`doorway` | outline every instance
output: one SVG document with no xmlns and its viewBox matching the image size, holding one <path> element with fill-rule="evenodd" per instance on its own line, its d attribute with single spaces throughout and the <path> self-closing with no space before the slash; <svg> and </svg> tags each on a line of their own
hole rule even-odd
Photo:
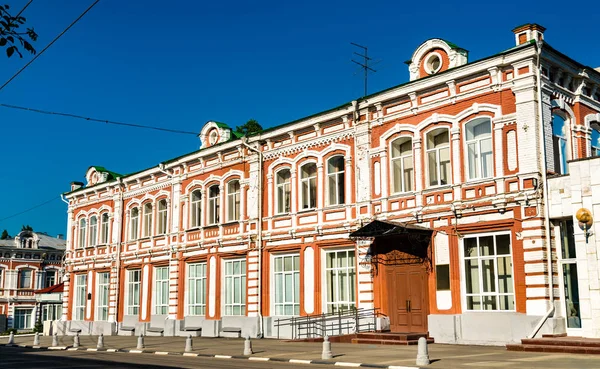
<svg viewBox="0 0 600 369">
<path fill-rule="evenodd" d="M 390 318 L 390 328 L 391 332 L 413 333 L 424 333 L 428 331 L 427 323 L 428 309 L 428 287 L 427 270 L 423 264 L 408 264 L 404 265 L 382 265 L 382 295 L 383 303 L 387 305 L 387 311 L 383 312 Z"/>
</svg>

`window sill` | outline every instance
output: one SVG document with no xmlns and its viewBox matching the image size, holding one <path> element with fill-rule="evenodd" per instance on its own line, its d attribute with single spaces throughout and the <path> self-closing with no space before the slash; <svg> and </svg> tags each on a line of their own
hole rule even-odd
<svg viewBox="0 0 600 369">
<path fill-rule="evenodd" d="M 324 211 L 331 210 L 345 209 L 348 206 L 345 204 L 337 204 L 333 205 L 329 205 L 323 208 Z"/>
<path fill-rule="evenodd" d="M 317 208 L 305 208 L 307 209 L 302 209 L 297 211 L 297 214 L 300 215 L 304 213 L 306 213 L 313 212 L 317 210 Z"/>
<path fill-rule="evenodd" d="M 185 228 L 185 232 L 189 232 L 200 231 L 204 228 L 200 226 L 196 227 L 194 227 L 186 229 Z"/>
<path fill-rule="evenodd" d="M 221 224 L 221 226 L 225 227 L 227 226 L 236 225 L 240 223 L 240 220 L 232 220 Z"/>
<path fill-rule="evenodd" d="M 427 193 L 437 191 L 451 189 L 453 185 L 454 184 L 442 184 L 444 185 L 430 186 L 428 187 L 423 190 L 423 193 Z"/>
</svg>

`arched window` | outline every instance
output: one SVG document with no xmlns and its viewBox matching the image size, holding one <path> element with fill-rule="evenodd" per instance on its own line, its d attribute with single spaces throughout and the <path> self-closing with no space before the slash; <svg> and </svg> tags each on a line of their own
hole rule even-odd
<svg viewBox="0 0 600 369">
<path fill-rule="evenodd" d="M 201 225 L 202 197 L 201 190 L 196 190 L 191 193 L 191 207 L 190 222 L 191 220 L 190 226 L 191 228 L 200 227 Z"/>
<path fill-rule="evenodd" d="M 327 174 L 328 196 L 328 205 L 336 205 L 345 203 L 344 194 L 344 188 L 345 184 L 344 175 L 344 156 L 334 156 L 327 161 Z"/>
<path fill-rule="evenodd" d="M 163 199 L 158 202 L 158 225 L 157 234 L 165 234 L 167 231 L 167 214 L 168 216 L 167 209 L 167 199 Z"/>
<path fill-rule="evenodd" d="M 79 240 L 78 245 L 81 249 L 85 247 L 86 237 L 87 221 L 85 218 L 81 218 L 79 222 Z"/>
<path fill-rule="evenodd" d="M 599 157 L 600 155 L 600 124 L 596 122 L 591 124 L 591 156 L 594 157 Z"/>
<path fill-rule="evenodd" d="M 135 207 L 131 209 L 130 216 L 130 225 L 129 230 L 130 228 L 129 239 L 132 240 L 136 240 L 138 236 L 139 222 L 139 208 Z"/>
<path fill-rule="evenodd" d="M 312 163 L 308 163 L 301 167 L 301 199 L 302 209 L 310 209 L 316 207 L 316 183 L 317 171 L 316 164 Z"/>
<path fill-rule="evenodd" d="M 290 211 L 290 201 L 291 197 L 290 182 L 291 174 L 289 169 L 284 169 L 276 172 L 276 214 L 289 213 Z"/>
<path fill-rule="evenodd" d="M 95 246 L 97 243 L 97 237 L 98 221 L 96 216 L 92 216 L 90 219 L 89 230 L 89 240 L 88 245 L 91 246 Z"/>
<path fill-rule="evenodd" d="M 215 224 L 219 223 L 220 201 L 220 191 L 218 185 L 214 185 L 209 188 L 208 203 L 208 224 Z"/>
<path fill-rule="evenodd" d="M 427 183 L 431 186 L 437 186 L 450 184 L 451 176 L 450 148 L 449 143 L 449 130 L 446 128 L 440 128 L 432 131 L 427 134 L 426 144 L 427 156 Z"/>
<path fill-rule="evenodd" d="M 149 202 L 144 205 L 143 210 L 143 232 L 142 237 L 150 237 L 152 234 L 152 216 L 153 208 L 152 203 Z"/>
<path fill-rule="evenodd" d="M 99 241 L 103 244 L 107 244 L 109 241 L 109 216 L 107 212 L 106 212 L 101 215 L 101 241 Z"/>
<path fill-rule="evenodd" d="M 240 216 L 240 182 L 237 180 L 233 180 L 227 183 L 227 220 L 232 221 L 239 220 Z"/>
<path fill-rule="evenodd" d="M 488 178 L 493 176 L 493 154 L 492 147 L 491 120 L 488 118 L 479 118 L 470 122 L 465 125 L 465 132 L 466 153 L 465 157 L 468 180 L 483 178 Z"/>
<path fill-rule="evenodd" d="M 411 137 L 402 137 L 393 141 L 391 145 L 391 159 L 392 167 L 393 189 L 394 193 L 413 191 L 414 175 L 413 152 L 412 141 Z"/>
<path fill-rule="evenodd" d="M 564 117 L 556 113 L 552 114 L 552 133 L 553 151 L 554 173 L 567 174 L 568 172 L 567 160 L 569 160 L 568 147 L 568 143 L 567 139 L 568 135 L 568 130 L 567 123 Z"/>
</svg>

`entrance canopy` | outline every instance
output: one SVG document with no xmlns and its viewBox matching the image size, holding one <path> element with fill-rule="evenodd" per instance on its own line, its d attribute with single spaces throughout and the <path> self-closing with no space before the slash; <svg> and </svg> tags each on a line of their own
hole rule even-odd
<svg viewBox="0 0 600 369">
<path fill-rule="evenodd" d="M 348 235 L 352 239 L 369 239 L 374 241 L 369 248 L 368 253 L 371 258 L 371 262 L 378 263 L 421 263 L 429 259 L 429 246 L 433 232 L 433 230 L 413 224 L 405 224 L 397 222 L 375 220 Z"/>
</svg>

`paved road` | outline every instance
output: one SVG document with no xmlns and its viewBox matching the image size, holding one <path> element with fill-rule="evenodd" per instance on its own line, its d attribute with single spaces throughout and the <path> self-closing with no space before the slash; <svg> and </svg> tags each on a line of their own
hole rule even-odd
<svg viewBox="0 0 600 369">
<path fill-rule="evenodd" d="M 246 360 L 198 358 L 175 356 L 162 356 L 141 354 L 73 351 L 48 351 L 0 346 L 0 368 L 16 368 L 21 369 L 34 368 L 39 369 L 92 368 L 108 368 L 114 369 L 145 368 L 151 369 L 168 368 L 190 368 L 213 369 L 245 368 L 254 369 L 295 369 L 299 368 L 308 369 L 331 369 L 331 365 L 307 365 L 272 362 L 254 362 Z"/>
</svg>

